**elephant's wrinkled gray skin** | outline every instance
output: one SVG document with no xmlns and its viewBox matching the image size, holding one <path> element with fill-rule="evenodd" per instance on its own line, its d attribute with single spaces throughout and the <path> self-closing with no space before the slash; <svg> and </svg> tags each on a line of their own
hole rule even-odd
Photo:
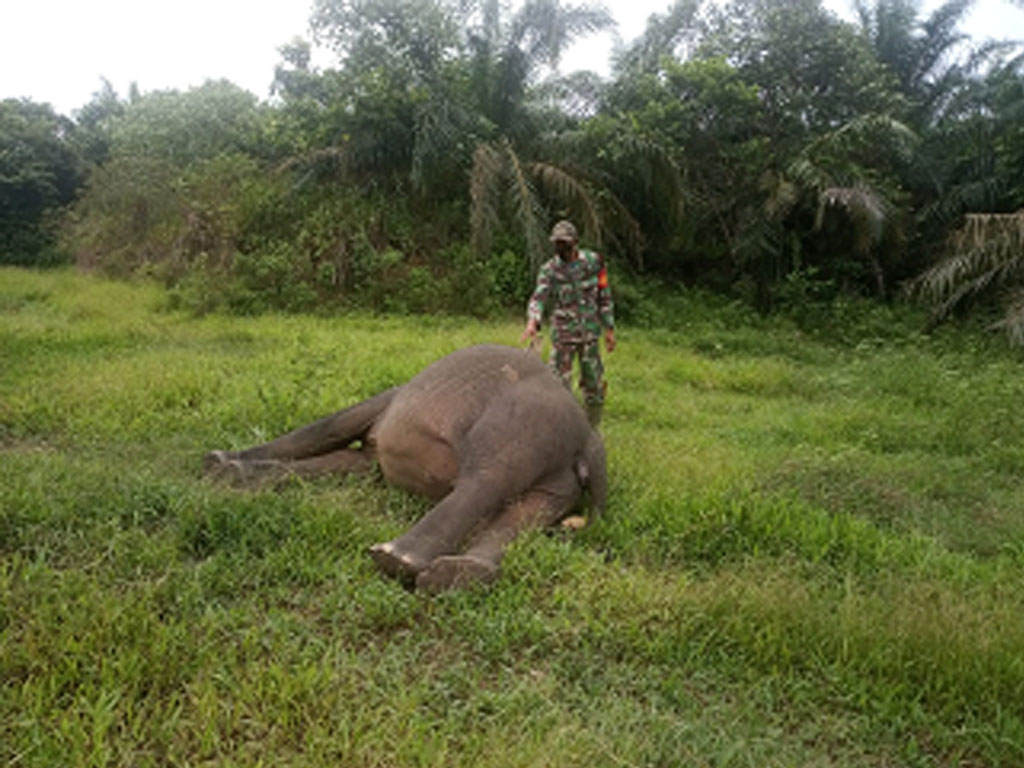
<svg viewBox="0 0 1024 768">
<path fill-rule="evenodd" d="M 371 548 L 371 555 L 383 571 L 431 592 L 496 579 L 505 546 L 525 528 L 552 525 L 567 515 L 588 487 L 595 516 L 603 510 L 606 494 L 605 450 L 599 434 L 591 428 L 580 405 L 535 354 L 508 346 L 478 346 L 459 350 L 435 362 L 403 386 L 393 388 L 265 444 L 238 452 L 213 451 L 203 459 L 208 471 L 245 480 L 289 473 L 306 475 L 366 470 L 378 462 L 387 481 L 437 502 L 406 534 Z"/>
</svg>

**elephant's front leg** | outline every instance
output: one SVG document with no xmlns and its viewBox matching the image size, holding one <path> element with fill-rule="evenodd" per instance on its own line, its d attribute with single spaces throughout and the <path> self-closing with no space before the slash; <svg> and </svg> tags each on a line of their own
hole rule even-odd
<svg viewBox="0 0 1024 768">
<path fill-rule="evenodd" d="M 525 493 L 511 503 L 488 525 L 472 538 L 467 549 L 461 554 L 440 556 L 417 575 L 416 584 L 417 589 L 434 592 L 493 582 L 500 574 L 500 564 L 508 545 L 523 531 L 553 525 L 570 512 L 580 498 L 581 492 L 574 473 L 567 471 Z"/>
</svg>

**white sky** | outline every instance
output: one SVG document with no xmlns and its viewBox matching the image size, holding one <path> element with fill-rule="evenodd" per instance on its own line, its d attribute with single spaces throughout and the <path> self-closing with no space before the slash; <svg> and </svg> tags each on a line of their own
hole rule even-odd
<svg viewBox="0 0 1024 768">
<path fill-rule="evenodd" d="M 105 76 L 123 97 L 133 81 L 144 92 L 168 88 L 185 89 L 211 79 L 225 78 L 263 98 L 267 97 L 275 66 L 280 60 L 278 48 L 298 35 L 306 37 L 311 0 L 177 0 L 173 3 L 138 0 L 0 0 L 0 98 L 23 97 L 52 104 L 57 111 L 66 114 L 88 102 Z M 979 0 L 964 29 L 976 39 L 1024 38 L 1024 11 L 1003 0 Z M 605 0 L 619 24 L 619 35 L 628 42 L 640 34 L 650 14 L 665 12 L 671 0 Z M 563 62 L 563 71 L 587 68 L 606 74 L 612 38 L 604 34 L 578 46 Z M 849 18 L 848 0 L 824 0 L 827 6 Z M 924 0 L 924 9 L 937 5 L 936 0 Z"/>
</svg>

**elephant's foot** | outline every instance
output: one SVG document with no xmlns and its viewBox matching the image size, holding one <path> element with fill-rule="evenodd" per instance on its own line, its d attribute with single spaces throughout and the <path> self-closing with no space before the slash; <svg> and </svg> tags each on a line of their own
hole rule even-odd
<svg viewBox="0 0 1024 768">
<path fill-rule="evenodd" d="M 240 486 L 258 484 L 269 481 L 281 480 L 289 474 L 289 469 L 285 463 L 275 460 L 245 460 L 231 457 L 231 453 L 223 451 L 214 451 L 207 454 L 203 460 L 204 469 L 207 475 L 216 480 L 225 481 L 231 484 Z"/>
<path fill-rule="evenodd" d="M 585 517 L 578 515 L 571 515 L 564 518 L 559 522 L 559 526 L 564 530 L 579 530 L 587 526 L 588 522 Z"/>
<path fill-rule="evenodd" d="M 421 571 L 416 578 L 416 588 L 430 593 L 439 593 L 447 590 L 463 588 L 476 584 L 486 585 L 496 581 L 500 571 L 498 564 L 489 560 L 471 555 L 438 556 L 426 569 Z"/>
<path fill-rule="evenodd" d="M 412 583 L 420 572 L 430 564 L 424 560 L 410 553 L 400 551 L 393 542 L 384 542 L 370 547 L 370 554 L 376 565 L 386 574 L 407 583 Z"/>
<path fill-rule="evenodd" d="M 215 473 L 226 464 L 232 460 L 230 452 L 221 450 L 214 450 L 206 454 L 202 460 L 203 471 L 208 474 Z"/>
</svg>

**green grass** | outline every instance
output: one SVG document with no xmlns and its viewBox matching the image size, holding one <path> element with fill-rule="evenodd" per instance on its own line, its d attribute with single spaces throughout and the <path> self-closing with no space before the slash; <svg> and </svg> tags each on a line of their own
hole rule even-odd
<svg viewBox="0 0 1024 768">
<path fill-rule="evenodd" d="M 74 274 L 1 269 L 0 274 L 0 762 L 6 765 L 601 766 L 1024 765 L 1024 369 L 1017 353 L 962 329 L 922 338 L 899 312 L 847 309 L 836 326 L 809 332 L 685 295 L 660 329 L 621 328 L 619 349 L 607 360 L 610 391 L 605 424 L 611 483 L 608 516 L 578 535 L 536 533 L 516 542 L 495 587 L 426 599 L 377 574 L 364 551 L 406 527 L 427 505 L 372 478 L 288 483 L 278 491 L 240 492 L 202 480 L 199 459 L 207 449 L 248 446 L 394 385 L 452 349 L 479 342 L 518 343 L 518 319 L 486 323 L 455 318 L 339 317 L 193 318 L 165 311 L 161 292 Z"/>
</svg>

